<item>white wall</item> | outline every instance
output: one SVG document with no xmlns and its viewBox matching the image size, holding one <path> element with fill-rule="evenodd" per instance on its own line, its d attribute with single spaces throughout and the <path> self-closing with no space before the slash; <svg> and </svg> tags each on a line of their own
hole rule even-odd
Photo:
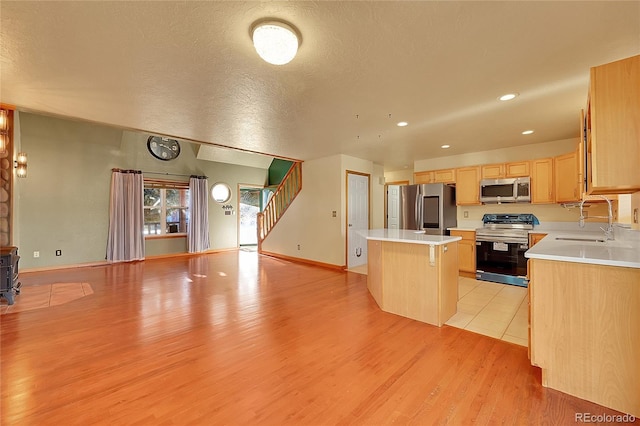
<svg viewBox="0 0 640 426">
<path fill-rule="evenodd" d="M 337 155 L 303 162 L 302 168 L 303 189 L 270 234 L 263 243 L 263 251 L 339 266 L 346 266 L 346 239 L 347 171 L 370 174 L 370 208 L 371 218 L 370 223 L 372 228 L 382 228 L 384 223 L 384 184 L 381 179 L 384 173 L 382 166 L 376 165 L 369 161 L 344 155 Z M 332 216 L 332 211 L 336 211 L 336 218 Z"/>
<path fill-rule="evenodd" d="M 498 163 L 527 160 L 551 157 L 571 152 L 575 150 L 578 142 L 577 138 L 568 139 L 520 146 L 494 150 L 485 151 L 449 156 L 418 160 L 414 162 L 414 172 L 442 169 Z"/>
<path fill-rule="evenodd" d="M 342 207 L 342 193 L 340 189 L 343 185 L 343 179 L 341 175 L 341 156 L 332 156 L 315 160 L 305 161 L 302 165 L 302 190 L 294 200 L 278 223 L 264 241 L 262 247 L 264 251 L 336 265 L 344 265 L 344 242 L 341 231 L 344 218 Z M 332 217 L 332 211 L 337 211 L 337 217 Z"/>
</svg>

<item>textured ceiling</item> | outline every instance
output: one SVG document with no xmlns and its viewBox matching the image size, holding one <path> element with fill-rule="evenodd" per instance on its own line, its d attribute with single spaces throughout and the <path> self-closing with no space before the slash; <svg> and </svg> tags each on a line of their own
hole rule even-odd
<svg viewBox="0 0 640 426">
<path fill-rule="evenodd" d="M 585 104 L 590 67 L 640 53 L 640 1 L 498 2 L 230 2 L 134 2 L 14 2 L 3 0 L 0 4 L 1 63 L 0 99 L 24 110 L 71 117 L 190 140 L 303 160 L 341 153 L 375 161 L 389 171 L 413 166 L 414 160 L 577 137 L 579 111 Z M 253 21 L 269 17 L 287 20 L 298 28 L 303 37 L 298 56 L 289 64 L 278 67 L 262 62 L 251 45 L 249 29 Z M 512 90 L 521 93 L 516 100 L 501 104 L 495 98 Z M 524 129 L 535 129 L 533 136 L 520 135 Z M 401 120 L 410 122 L 404 129 L 394 124 Z M 452 145 L 446 152 L 440 148 L 441 144 Z"/>
</svg>

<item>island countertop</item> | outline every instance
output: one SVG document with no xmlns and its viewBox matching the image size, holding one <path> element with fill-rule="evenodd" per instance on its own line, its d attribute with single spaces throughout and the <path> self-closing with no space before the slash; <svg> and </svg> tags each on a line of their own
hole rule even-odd
<svg viewBox="0 0 640 426">
<path fill-rule="evenodd" d="M 547 236 L 527 251 L 524 256 L 529 258 L 601 265 L 635 268 L 640 268 L 640 241 L 630 240 L 614 240 L 602 242 L 603 233 L 594 234 L 579 232 L 549 232 Z"/>
<path fill-rule="evenodd" d="M 463 238 L 456 236 L 430 235 L 424 233 L 424 231 L 419 231 L 399 229 L 375 229 L 360 231 L 360 234 L 368 240 L 374 240 L 416 244 L 437 245 L 442 245 L 461 240 Z"/>
</svg>

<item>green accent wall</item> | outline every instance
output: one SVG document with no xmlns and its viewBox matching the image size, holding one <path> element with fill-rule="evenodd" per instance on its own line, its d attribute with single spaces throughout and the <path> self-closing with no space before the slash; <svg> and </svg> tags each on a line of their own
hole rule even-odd
<svg viewBox="0 0 640 426">
<path fill-rule="evenodd" d="M 293 164 L 293 162 L 286 160 L 275 158 L 272 162 L 268 170 L 268 186 L 276 185 L 276 186 L 280 184 L 290 169 Z"/>
<path fill-rule="evenodd" d="M 225 182 L 232 190 L 232 199 L 227 203 L 237 207 L 238 184 L 264 185 L 268 170 L 196 159 L 198 144 L 181 142 L 181 155 L 176 159 L 168 162 L 157 160 L 150 155 L 146 146 L 148 133 L 130 131 L 97 124 L 20 112 L 20 149 L 28 154 L 28 176 L 24 179 L 16 179 L 14 188 L 16 203 L 14 233 L 21 257 L 20 263 L 21 269 L 40 268 L 98 262 L 105 261 L 108 228 L 111 169 L 116 168 L 189 175 L 194 174 L 208 176 L 209 187 L 218 182 Z M 225 215 L 222 206 L 209 198 L 209 213 L 211 249 L 237 248 L 238 224 L 237 215 Z M 146 256 L 161 255 L 186 252 L 186 240 L 181 238 L 146 240 Z M 151 177 L 173 180 L 189 179 L 171 176 L 147 175 Z M 37 259 L 32 256 L 35 250 L 41 254 Z M 55 250 L 62 250 L 62 256 L 55 256 Z"/>
</svg>

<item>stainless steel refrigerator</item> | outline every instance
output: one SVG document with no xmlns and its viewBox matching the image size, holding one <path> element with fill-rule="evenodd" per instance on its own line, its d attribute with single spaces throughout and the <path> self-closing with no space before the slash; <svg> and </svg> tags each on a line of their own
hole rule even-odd
<svg viewBox="0 0 640 426">
<path fill-rule="evenodd" d="M 457 227 L 457 210 L 455 196 L 455 187 L 444 184 L 419 184 L 400 186 L 400 209 L 399 213 L 400 219 L 399 227 L 402 229 L 423 230 L 428 234 L 439 235 L 449 235 L 447 228 Z"/>
</svg>

